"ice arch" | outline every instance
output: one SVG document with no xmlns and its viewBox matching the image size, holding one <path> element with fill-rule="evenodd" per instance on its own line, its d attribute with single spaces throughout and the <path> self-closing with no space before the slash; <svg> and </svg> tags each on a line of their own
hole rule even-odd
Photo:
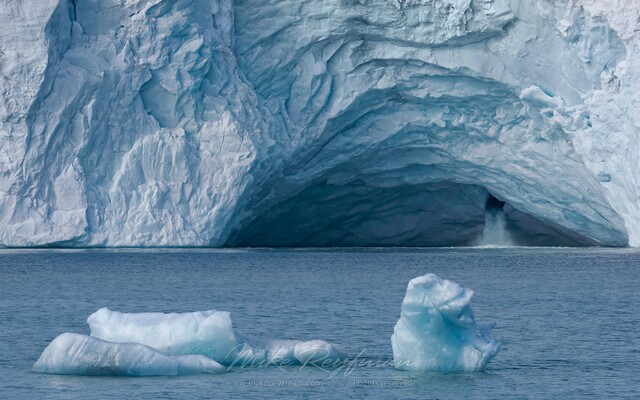
<svg viewBox="0 0 640 400">
<path fill-rule="evenodd" d="M 410 2 L 324 2 L 297 15 L 273 19 L 273 10 L 286 4 L 279 3 L 261 13 L 251 1 L 236 2 L 236 28 L 239 63 L 259 96 L 290 125 L 290 157 L 282 161 L 283 167 L 252 194 L 225 244 L 230 245 L 460 245 L 473 244 L 484 227 L 485 204 L 490 192 L 506 202 L 507 226 L 519 244 L 574 245 L 625 245 L 628 239 L 618 216 L 608 210 L 608 199 L 597 178 L 587 171 L 572 142 L 572 132 L 591 126 L 589 114 L 575 114 L 583 90 L 598 84 L 599 73 L 624 56 L 624 45 L 610 29 L 578 12 L 571 14 L 578 26 L 571 41 L 564 41 L 552 29 L 540 28 L 541 8 L 523 5 L 514 11 L 506 2 Z M 591 63 L 567 74 L 564 69 L 573 60 L 544 58 L 551 47 L 567 58 L 589 34 L 582 29 L 600 32 L 609 43 L 592 54 Z M 506 45 L 505 38 L 525 38 L 532 34 L 541 39 L 544 44 L 525 45 L 528 54 Z M 517 59 L 545 59 L 545 69 L 529 69 Z M 559 9 L 545 2 L 546 12 Z M 250 25 L 256 28 L 248 31 L 240 28 Z M 533 33 L 528 23 L 538 26 Z"/>
<path fill-rule="evenodd" d="M 638 105 L 638 34 L 631 29 L 637 6 L 605 7 L 597 0 L 517 2 L 502 0 L 234 0 L 121 1 L 47 0 L 32 8 L 27 1 L 0 10 L 0 25 L 5 28 L 0 50 L 10 62 L 0 63 L 0 121 L 4 135 L 0 136 L 0 245 L 128 246 L 325 245 L 455 245 L 469 244 L 483 229 L 486 202 L 491 194 L 503 202 L 507 227 L 521 243 L 624 245 L 640 243 Z"/>
</svg>

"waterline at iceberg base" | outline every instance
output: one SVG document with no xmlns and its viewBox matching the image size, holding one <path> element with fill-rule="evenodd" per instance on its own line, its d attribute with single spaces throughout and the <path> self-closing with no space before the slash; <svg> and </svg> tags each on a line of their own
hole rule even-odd
<svg viewBox="0 0 640 400">
<path fill-rule="evenodd" d="M 504 224 L 514 244 L 640 246 L 640 128 L 639 5 L 633 1 L 578 0 L 518 2 L 504 0 L 368 1 L 298 1 L 214 0 L 142 1 L 38 0 L 0 8 L 0 246 L 441 246 L 482 244 L 488 205 L 493 197 L 504 204 Z"/>
</svg>

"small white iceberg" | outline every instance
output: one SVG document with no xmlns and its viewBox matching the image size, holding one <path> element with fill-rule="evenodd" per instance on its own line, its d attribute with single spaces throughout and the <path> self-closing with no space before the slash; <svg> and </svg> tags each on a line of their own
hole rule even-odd
<svg viewBox="0 0 640 400">
<path fill-rule="evenodd" d="M 43 373 L 73 375 L 88 375 L 92 376 L 101 375 L 128 376 L 169 376 L 199 374 L 207 373 L 212 374 L 225 372 L 226 368 L 217 362 L 205 356 L 197 355 L 166 356 L 151 347 L 136 343 L 113 343 L 85 335 L 72 333 L 63 333 L 53 340 L 43 352 L 33 367 L 34 371 Z"/>
<path fill-rule="evenodd" d="M 501 343 L 490 337 L 490 332 L 494 324 L 479 327 L 476 323 L 470 302 L 474 292 L 455 283 L 432 274 L 412 279 L 409 283 L 401 309 L 401 316 L 394 328 L 394 333 L 391 338 L 395 368 L 403 370 L 439 371 L 453 372 L 480 371 L 486 368 L 489 361 L 494 358 L 500 349 Z"/>
</svg>

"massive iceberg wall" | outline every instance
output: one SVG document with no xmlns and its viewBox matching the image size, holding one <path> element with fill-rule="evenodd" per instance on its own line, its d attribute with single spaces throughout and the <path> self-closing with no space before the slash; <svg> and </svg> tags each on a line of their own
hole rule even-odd
<svg viewBox="0 0 640 400">
<path fill-rule="evenodd" d="M 521 244 L 557 244 L 640 245 L 640 93 L 640 22 L 640 6 L 632 1 L 579 0 L 526 2 L 494 0 L 152 0 L 42 0 L 35 2 L 13 2 L 0 9 L 0 246 L 60 245 L 77 246 L 238 245 L 473 245 L 482 234 L 487 204 L 502 204 L 512 236 Z"/>
</svg>

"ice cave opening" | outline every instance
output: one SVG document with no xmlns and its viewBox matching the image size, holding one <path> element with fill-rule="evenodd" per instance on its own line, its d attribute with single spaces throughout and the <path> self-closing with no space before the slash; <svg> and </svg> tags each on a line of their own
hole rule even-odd
<svg viewBox="0 0 640 400">
<path fill-rule="evenodd" d="M 495 245 L 500 246 L 583 246 L 592 244 L 588 238 L 581 237 L 550 222 L 542 221 L 515 208 L 494 196 L 481 186 L 446 181 L 385 187 L 372 185 L 361 179 L 355 179 L 347 184 L 333 184 L 325 180 L 313 184 L 277 203 L 266 207 L 257 206 L 236 228 L 229 237 L 226 246 L 235 247 L 334 247 L 473 246 Z"/>
</svg>

